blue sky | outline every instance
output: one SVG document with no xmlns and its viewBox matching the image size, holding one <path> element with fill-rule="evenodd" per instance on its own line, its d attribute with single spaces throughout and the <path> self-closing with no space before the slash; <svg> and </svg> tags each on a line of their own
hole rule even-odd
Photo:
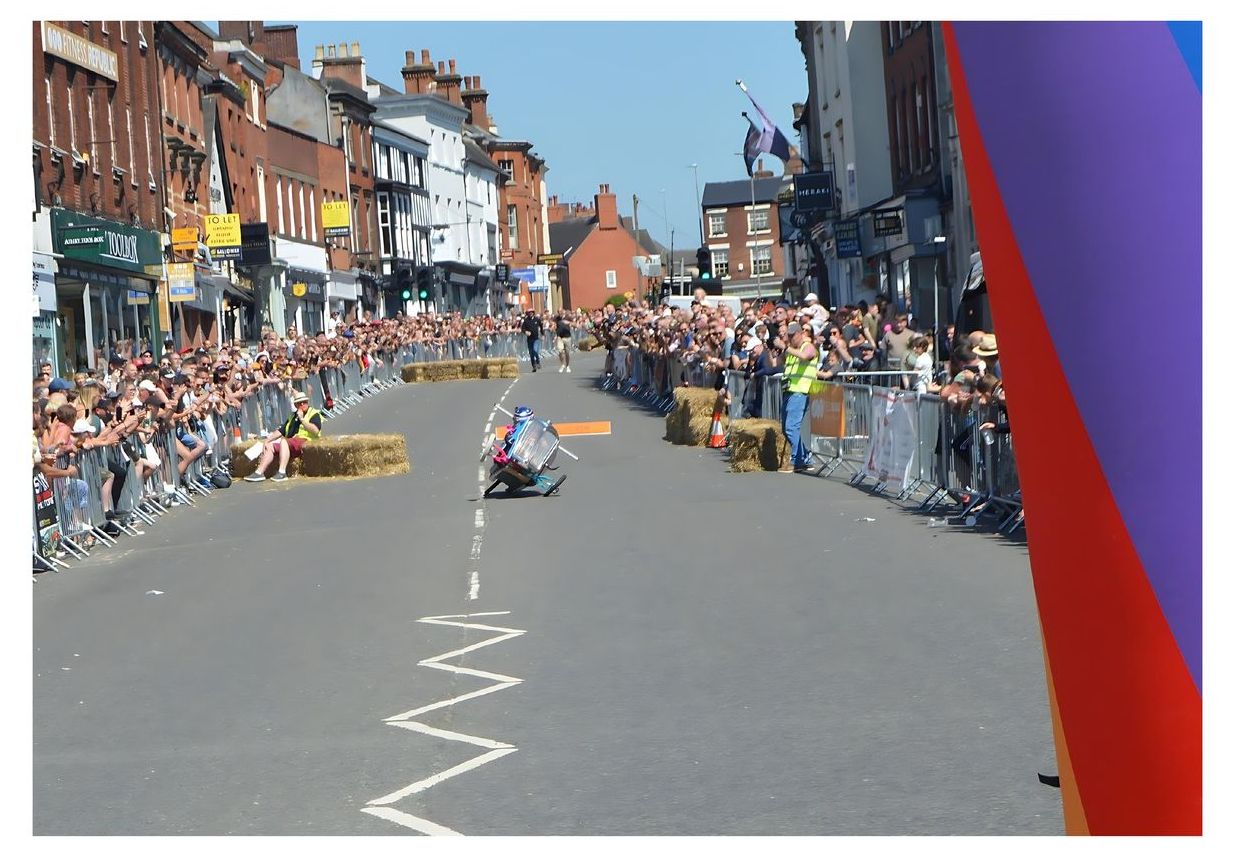
<svg viewBox="0 0 1238 867">
<path fill-rule="evenodd" d="M 695 247 L 699 240 L 693 176 L 689 163 L 698 163 L 700 182 L 747 178 L 739 152 L 748 126 L 739 113 L 752 107 L 733 81 L 740 77 L 794 145 L 791 104 L 805 99 L 807 88 L 804 61 L 794 37 L 794 22 L 308 22 L 297 22 L 302 67 L 308 71 L 316 44 L 359 41 L 370 75 L 400 89 L 405 50 L 428 48 L 435 62 L 455 57 L 460 75 L 480 75 L 489 94 L 488 109 L 502 135 L 531 141 L 549 166 L 548 189 L 563 201 L 591 201 L 599 183 L 609 183 L 623 214 L 631 215 L 633 192 L 640 197 L 640 223 L 662 243 L 668 243 L 667 218 L 675 230 L 675 248 Z M 765 156 L 769 167 L 779 170 L 779 160 Z"/>
</svg>

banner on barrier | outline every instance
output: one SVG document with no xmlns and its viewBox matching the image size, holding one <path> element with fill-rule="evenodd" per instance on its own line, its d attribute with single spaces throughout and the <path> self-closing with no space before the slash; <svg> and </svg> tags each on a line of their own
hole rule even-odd
<svg viewBox="0 0 1238 867">
<path fill-rule="evenodd" d="M 836 384 L 826 383 L 824 390 L 811 396 L 809 409 L 811 434 L 821 438 L 841 439 L 845 437 L 845 417 L 844 400 L 845 390 Z"/>
<path fill-rule="evenodd" d="M 884 482 L 897 481 L 902 488 L 910 483 L 911 470 L 918 443 L 916 393 L 903 393 L 875 388 L 872 400 L 872 416 L 869 446 L 865 461 L 865 473 Z"/>
<path fill-rule="evenodd" d="M 60 533 L 55 495 L 51 484 L 42 472 L 36 472 L 33 477 L 34 508 L 35 512 L 34 521 L 39 540 L 40 554 L 47 558 L 56 556 Z"/>
</svg>

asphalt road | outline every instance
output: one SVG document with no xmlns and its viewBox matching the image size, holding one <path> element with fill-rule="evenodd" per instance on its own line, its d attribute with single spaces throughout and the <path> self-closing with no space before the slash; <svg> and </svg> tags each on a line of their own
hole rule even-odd
<svg viewBox="0 0 1238 867">
<path fill-rule="evenodd" d="M 559 420 L 613 420 L 613 435 L 565 440 L 580 457 L 559 496 L 479 499 L 478 455 L 487 416 L 510 382 L 423 384 L 384 391 L 328 426 L 334 432 L 401 431 L 408 437 L 412 474 L 368 481 L 237 484 L 69 572 L 43 577 L 34 589 L 34 832 L 40 834 L 185 834 L 752 835 L 1061 834 L 1060 795 L 1036 780 L 1053 762 L 1042 658 L 1026 549 L 966 531 L 938 527 L 838 482 L 777 474 L 730 475 L 718 453 L 665 444 L 661 417 L 594 387 L 600 354 L 576 357 L 574 373 L 524 372 L 507 399 Z"/>
</svg>

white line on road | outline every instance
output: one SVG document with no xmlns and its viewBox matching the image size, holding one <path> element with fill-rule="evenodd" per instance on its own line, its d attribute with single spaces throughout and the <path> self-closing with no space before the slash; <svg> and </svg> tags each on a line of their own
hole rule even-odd
<svg viewBox="0 0 1238 867">
<path fill-rule="evenodd" d="M 478 481 L 482 483 L 486 481 L 487 477 L 487 473 L 484 465 L 479 467 L 478 476 Z"/>
<path fill-rule="evenodd" d="M 484 688 L 434 703 L 388 718 L 384 722 L 420 734 L 481 747 L 489 751 L 443 771 L 409 784 L 391 793 L 370 801 L 361 811 L 428 835 L 459 835 L 452 829 L 386 806 L 516 751 L 516 747 L 500 741 L 434 727 L 410 720 L 424 713 L 514 686 L 524 681 L 511 676 L 448 664 L 444 660 L 463 656 L 473 651 L 525 634 L 523 630 L 472 622 L 460 622 L 466 619 L 507 615 L 508 611 L 452 615 L 440 615 L 421 618 L 418 622 L 434 625 L 450 626 L 498 634 L 458 649 L 421 660 L 418 665 L 459 675 L 463 674 L 495 681 Z"/>
<path fill-rule="evenodd" d="M 491 425 L 490 421 L 489 423 L 488 421 L 484 427 L 484 433 L 489 433 L 490 431 Z"/>
<path fill-rule="evenodd" d="M 479 593 L 479 579 L 477 571 L 473 571 L 470 576 L 469 599 L 472 600 L 477 600 Z"/>
<path fill-rule="evenodd" d="M 475 512 L 475 528 L 484 528 L 485 524 L 485 512 L 484 508 L 478 508 Z"/>
<path fill-rule="evenodd" d="M 430 836 L 462 836 L 457 832 L 432 822 L 416 817 L 390 807 L 364 807 L 362 812 L 379 817 Z"/>
</svg>

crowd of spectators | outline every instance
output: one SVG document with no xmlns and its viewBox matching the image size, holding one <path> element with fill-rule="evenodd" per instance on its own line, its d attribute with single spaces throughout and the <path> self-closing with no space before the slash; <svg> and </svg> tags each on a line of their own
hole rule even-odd
<svg viewBox="0 0 1238 867">
<path fill-rule="evenodd" d="M 761 415 L 762 378 L 783 374 L 792 332 L 801 331 L 816 350 L 811 354 L 818 380 L 859 381 L 940 396 L 960 416 L 975 403 L 1005 412 L 996 335 L 980 331 L 957 335 L 952 324 L 940 330 L 922 326 L 883 297 L 833 309 L 825 308 L 814 293 L 806 295 L 801 306 L 782 300 L 743 300 L 736 309 L 699 289 L 687 306 L 631 301 L 617 309 L 613 304 L 591 314 L 591 326 L 608 351 L 636 347 L 656 359 L 674 358 L 701 372 L 699 383 L 721 390 L 726 388 L 728 370 L 741 373 L 746 385 L 743 393 L 728 396 L 741 401 L 744 418 Z"/>
<path fill-rule="evenodd" d="M 455 312 L 342 322 L 332 317 L 325 330 L 309 336 L 290 326 L 283 337 L 268 328 L 256 345 L 229 344 L 177 347 L 168 339 L 159 352 L 124 341 L 100 351 L 107 364 L 77 371 L 71 380 L 54 376 L 51 362 L 42 361 L 33 380 L 33 471 L 50 480 L 68 477 L 73 498 L 85 496 L 75 459 L 78 453 L 98 449 L 107 456 L 95 481 L 102 495 L 105 523 L 96 529 L 113 536 L 134 525 L 132 513 L 118 508 L 125 484 L 140 484 L 145 498 L 154 498 L 165 508 L 186 500 L 176 493 L 212 485 L 210 476 L 189 477 L 198 458 L 229 447 L 219 443 L 220 418 L 266 387 L 276 387 L 292 396 L 300 383 L 317 376 L 324 386 L 324 410 L 331 411 L 334 400 L 322 371 L 355 362 L 362 373 L 375 372 L 402 346 L 419 343 L 442 352 L 452 340 L 483 356 L 504 336 L 521 337 L 521 317 L 464 317 Z M 152 444 L 158 434 L 175 447 L 175 455 L 165 454 L 175 467 L 166 467 Z M 561 318 L 583 327 L 584 316 L 572 313 Z M 546 329 L 555 328 L 554 317 L 542 316 Z M 155 485 L 145 483 L 158 472 Z M 390 378 L 396 370 L 379 374 Z"/>
</svg>

